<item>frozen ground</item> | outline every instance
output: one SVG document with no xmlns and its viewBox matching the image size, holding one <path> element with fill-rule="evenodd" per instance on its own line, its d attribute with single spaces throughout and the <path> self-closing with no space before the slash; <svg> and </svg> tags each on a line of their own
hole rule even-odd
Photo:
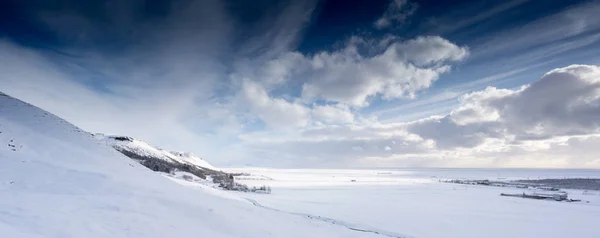
<svg viewBox="0 0 600 238">
<path fill-rule="evenodd" d="M 251 185 L 268 185 L 273 187 L 273 194 L 239 194 L 259 206 L 284 212 L 334 221 L 358 229 L 372 231 L 391 236 L 401 234 L 407 237 L 438 237 L 442 238 L 491 237 L 546 237 L 586 237 L 595 238 L 600 237 L 600 229 L 596 226 L 600 216 L 600 191 L 568 190 L 570 198 L 583 200 L 578 203 L 533 200 L 499 196 L 501 192 L 519 193 L 527 190 L 512 188 L 505 188 L 439 183 L 439 179 L 486 179 L 503 180 L 545 178 L 600 178 L 600 170 L 564 170 L 434 169 L 392 170 L 288 170 L 266 169 L 230 169 L 230 171 L 246 171 L 261 179 L 254 180 L 248 179 L 238 181 Z"/>
</svg>

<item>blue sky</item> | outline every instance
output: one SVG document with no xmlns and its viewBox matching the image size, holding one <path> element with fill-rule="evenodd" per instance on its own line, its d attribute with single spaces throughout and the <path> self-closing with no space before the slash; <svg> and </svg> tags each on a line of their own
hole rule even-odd
<svg viewBox="0 0 600 238">
<path fill-rule="evenodd" d="M 600 142 L 598 74 L 600 61 L 600 1 L 410 1 L 406 0 L 350 1 L 270 1 L 165 0 L 157 1 L 57 1 L 3 1 L 0 10 L 0 78 L 2 91 L 48 110 L 89 131 L 133 136 L 165 148 L 194 152 L 214 164 L 224 166 L 323 167 L 427 166 L 437 167 L 600 167 L 594 143 Z"/>
</svg>

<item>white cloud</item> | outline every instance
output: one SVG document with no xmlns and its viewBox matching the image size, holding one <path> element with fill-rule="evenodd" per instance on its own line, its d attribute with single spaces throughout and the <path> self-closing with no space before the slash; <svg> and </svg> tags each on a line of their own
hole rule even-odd
<svg viewBox="0 0 600 238">
<path fill-rule="evenodd" d="M 273 137 L 269 140 L 252 138 L 244 141 L 249 146 L 276 153 L 285 153 L 288 158 L 296 158 L 296 164 L 303 164 L 301 158 L 308 156 L 318 159 L 327 160 L 329 164 L 343 164 L 381 166 L 398 166 L 402 165 L 423 166 L 444 166 L 483 167 L 493 166 L 512 167 L 598 167 L 600 161 L 593 153 L 594 149 L 583 148 L 598 140 L 597 136 L 600 132 L 600 66 L 573 65 L 547 72 L 541 79 L 529 85 L 513 90 L 490 87 L 482 91 L 470 93 L 461 97 L 460 105 L 447 116 L 428 118 L 406 123 L 379 123 L 375 121 L 357 122 L 346 125 L 323 125 L 306 129 L 297 134 L 278 139 Z"/>
<path fill-rule="evenodd" d="M 272 128 L 299 127 L 315 124 L 345 124 L 354 122 L 357 118 L 355 108 L 367 106 L 371 98 L 378 97 L 389 99 L 408 97 L 414 97 L 417 91 L 428 88 L 441 74 L 450 70 L 449 63 L 464 59 L 468 54 L 466 47 L 459 47 L 440 37 L 431 37 L 420 37 L 406 41 L 388 41 L 378 54 L 371 56 L 364 56 L 358 52 L 360 47 L 373 47 L 356 37 L 342 50 L 331 52 L 319 52 L 311 56 L 292 51 L 281 54 L 277 57 L 266 61 L 259 67 L 252 67 L 257 63 L 238 62 L 235 72 L 231 73 L 231 78 L 242 82 L 238 93 L 238 98 L 231 107 L 237 108 L 244 107 Z M 290 90 L 293 85 L 301 89 L 301 98 L 281 94 L 282 91 Z"/>
<path fill-rule="evenodd" d="M 440 37 L 420 37 L 406 42 L 395 42 L 391 44 L 381 53 L 371 57 L 364 57 L 358 53 L 357 45 L 350 45 L 343 50 L 330 53 L 322 52 L 309 59 L 312 67 L 308 73 L 310 79 L 304 84 L 302 93 L 304 98 L 315 99 L 322 99 L 330 101 L 346 103 L 355 106 L 363 106 L 368 105 L 369 98 L 379 95 L 386 99 L 390 99 L 402 97 L 413 97 L 417 91 L 430 87 L 433 82 L 438 79 L 439 75 L 449 71 L 450 67 L 446 63 L 463 59 L 468 55 L 466 48 L 459 47 Z"/>
<path fill-rule="evenodd" d="M 450 70 L 449 63 L 464 59 L 468 54 L 468 50 L 464 47 L 460 47 L 440 37 L 419 37 L 412 40 L 391 42 L 384 50 L 373 56 L 364 56 L 358 52 L 360 47 L 369 47 L 353 41 L 344 48 L 338 51 L 328 52 L 319 52 L 312 56 L 305 56 L 295 52 L 289 52 L 267 62 L 261 67 L 254 71 L 250 70 L 246 67 L 241 71 L 236 72 L 237 77 L 251 78 L 271 89 L 273 85 L 279 85 L 285 82 L 291 82 L 302 86 L 302 96 L 306 102 L 310 102 L 321 99 L 332 102 L 341 103 L 353 106 L 366 106 L 371 97 L 381 96 L 385 99 L 390 99 L 402 97 L 413 97 L 417 91 L 428 88 L 440 75 Z"/>
<path fill-rule="evenodd" d="M 298 101 L 290 101 L 280 98 L 270 96 L 265 88 L 259 83 L 248 80 L 243 80 L 240 91 L 238 92 L 237 99 L 229 106 L 236 111 L 247 111 L 250 116 L 255 115 L 268 126 L 274 129 L 282 129 L 301 128 L 311 124 L 330 125 L 354 123 L 355 117 L 349 106 L 341 104 L 323 105 L 313 104 L 312 108 L 308 105 L 303 104 Z"/>
<path fill-rule="evenodd" d="M 314 120 L 323 122 L 329 124 L 345 124 L 354 122 L 354 114 L 347 105 L 337 104 L 335 105 L 325 105 L 321 106 L 317 105 L 313 107 L 312 113 Z"/>
<path fill-rule="evenodd" d="M 257 83 L 247 80 L 243 80 L 242 87 L 237 104 L 237 106 L 246 106 L 269 126 L 277 128 L 302 127 L 307 125 L 309 121 L 310 110 L 301 104 L 287 101 L 283 99 L 270 97 L 264 88 Z"/>
<path fill-rule="evenodd" d="M 439 148 L 446 148 L 460 147 L 471 148 L 479 146 L 489 138 L 502 138 L 511 142 L 545 139 L 561 136 L 586 135 L 600 132 L 600 70 L 599 66 L 573 65 L 567 67 L 553 70 L 545 74 L 540 80 L 516 90 L 498 89 L 490 87 L 483 91 L 467 94 L 462 98 L 461 105 L 447 116 L 439 118 L 431 118 L 409 123 L 408 131 L 427 139 L 435 140 Z"/>
<path fill-rule="evenodd" d="M 493 88 L 489 88 L 484 91 L 470 94 L 465 97 L 463 105 L 452 113 L 451 119 L 459 124 L 470 124 L 478 122 L 496 122 L 510 133 L 522 138 L 545 138 L 566 135 L 580 135 L 598 132 L 600 128 L 600 70 L 599 66 L 573 65 L 567 67 L 553 70 L 545 74 L 540 80 L 518 90 L 500 90 Z"/>
<path fill-rule="evenodd" d="M 379 98 L 386 100 L 405 97 L 414 98 L 417 92 L 430 87 L 442 74 L 451 70 L 450 63 L 462 60 L 468 56 L 468 48 L 460 47 L 438 36 L 417 37 L 411 40 L 401 41 L 396 37 L 368 41 L 353 35 L 344 48 L 333 51 L 321 51 L 309 56 L 295 51 L 281 51 L 274 53 L 263 54 L 259 57 L 252 60 L 241 57 L 235 63 L 230 78 L 242 82 L 240 86 L 233 86 L 238 98 L 229 106 L 236 109 L 247 108 L 247 114 L 253 114 L 271 128 L 296 128 L 311 125 L 333 125 L 354 123 L 358 118 L 365 119 L 356 113 L 358 108 L 367 106 L 372 99 Z M 398 20 L 400 11 L 408 6 L 416 7 L 404 1 L 394 1 L 384 16 Z M 295 90 L 301 87 L 300 98 Z M 371 53 L 359 53 L 366 51 Z"/>
<path fill-rule="evenodd" d="M 265 62 L 263 66 L 253 70 L 252 67 L 240 67 L 243 69 L 232 74 L 232 78 L 244 78 L 241 88 L 242 102 L 249 103 L 250 108 L 268 125 L 279 128 L 286 126 L 301 127 L 309 124 L 308 111 L 312 111 L 312 120 L 328 124 L 350 123 L 356 117 L 349 107 L 362 107 L 368 105 L 370 98 L 379 96 L 386 100 L 403 97 L 413 97 L 417 91 L 430 87 L 440 74 L 450 70 L 448 63 L 464 59 L 469 54 L 466 48 L 457 46 L 440 37 L 421 37 L 402 42 L 391 42 L 383 51 L 373 56 L 365 57 L 359 53 L 360 42 L 353 41 L 340 51 L 318 53 L 313 56 L 305 56 L 297 52 L 284 53 L 279 57 Z M 285 100 L 269 94 L 287 83 L 301 84 L 302 90 L 302 103 L 296 100 Z M 331 105 L 309 105 L 318 100 L 329 101 Z"/>
<path fill-rule="evenodd" d="M 573 136 L 557 137 L 550 139 L 541 140 L 523 141 L 516 144 L 501 144 L 494 146 L 495 150 L 474 150 L 469 154 L 468 158 L 478 158 L 483 159 L 483 166 L 510 167 L 515 167 L 519 168 L 530 167 L 555 168 L 600 168 L 600 160 L 597 155 L 600 151 L 597 145 L 600 140 L 600 136 L 594 134 L 583 136 Z"/>
<path fill-rule="evenodd" d="M 488 105 L 495 100 L 504 98 L 517 92 L 517 91 L 505 89 L 498 89 L 493 87 L 489 87 L 485 89 L 486 90 L 465 94 L 460 99 L 460 107 L 454 110 L 450 114 L 450 118 L 452 122 L 458 125 L 464 125 L 473 123 L 498 121 L 500 117 L 499 112 L 496 110 L 487 106 Z"/>
<path fill-rule="evenodd" d="M 381 17 L 377 19 L 374 23 L 375 28 L 380 29 L 388 28 L 395 24 L 401 24 L 410 16 L 417 10 L 417 4 L 411 3 L 407 0 L 392 0 L 388 6 L 386 10 Z"/>
<path fill-rule="evenodd" d="M 295 52 L 291 52 L 280 57 L 267 62 L 260 70 L 259 74 L 253 77 L 260 80 L 264 85 L 269 86 L 278 86 L 284 83 L 286 83 L 293 73 L 302 70 L 302 66 L 304 58 L 302 54 Z"/>
<path fill-rule="evenodd" d="M 397 54 L 396 57 L 410 62 L 419 67 L 443 64 L 452 61 L 459 61 L 467 57 L 469 53 L 467 47 L 460 47 L 443 38 L 434 36 L 428 37 L 420 37 L 400 43 L 393 44 L 392 46 L 395 47 L 394 52 Z"/>
</svg>

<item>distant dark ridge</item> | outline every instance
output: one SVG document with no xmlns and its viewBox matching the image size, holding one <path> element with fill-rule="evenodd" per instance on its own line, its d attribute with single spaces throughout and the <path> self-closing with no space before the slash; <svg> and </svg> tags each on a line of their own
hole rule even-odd
<svg viewBox="0 0 600 238">
<path fill-rule="evenodd" d="M 593 190 L 600 190 L 600 179 L 594 178 L 565 178 L 563 179 L 545 179 L 523 180 L 517 180 L 517 182 L 525 183 L 529 184 L 542 185 L 558 188 L 565 189 L 570 189 Z"/>
<path fill-rule="evenodd" d="M 135 140 L 131 137 L 123 136 L 111 136 L 109 137 L 118 141 L 127 141 L 132 142 Z"/>
</svg>

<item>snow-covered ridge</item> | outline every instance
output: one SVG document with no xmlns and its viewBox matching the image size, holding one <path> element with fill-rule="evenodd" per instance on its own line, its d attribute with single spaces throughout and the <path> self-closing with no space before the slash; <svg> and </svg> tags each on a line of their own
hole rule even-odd
<svg viewBox="0 0 600 238">
<path fill-rule="evenodd" d="M 103 134 L 96 134 L 95 137 L 106 142 L 114 148 L 120 151 L 126 151 L 138 154 L 138 155 L 152 157 L 171 162 L 175 162 L 183 164 L 188 164 L 211 170 L 218 170 L 216 168 L 207 162 L 191 153 L 183 152 L 169 151 L 151 145 L 146 142 L 131 137 L 123 136 L 107 136 Z"/>
<path fill-rule="evenodd" d="M 227 173 L 219 170 L 205 161 L 190 153 L 176 152 L 165 150 L 151 145 L 141 140 L 126 136 L 107 136 L 103 134 L 95 134 L 95 138 L 104 143 L 112 147 L 117 151 L 146 167 L 156 172 L 162 173 L 167 176 L 176 176 L 177 174 L 186 173 L 210 183 L 229 190 L 238 190 L 232 174 Z"/>
</svg>

